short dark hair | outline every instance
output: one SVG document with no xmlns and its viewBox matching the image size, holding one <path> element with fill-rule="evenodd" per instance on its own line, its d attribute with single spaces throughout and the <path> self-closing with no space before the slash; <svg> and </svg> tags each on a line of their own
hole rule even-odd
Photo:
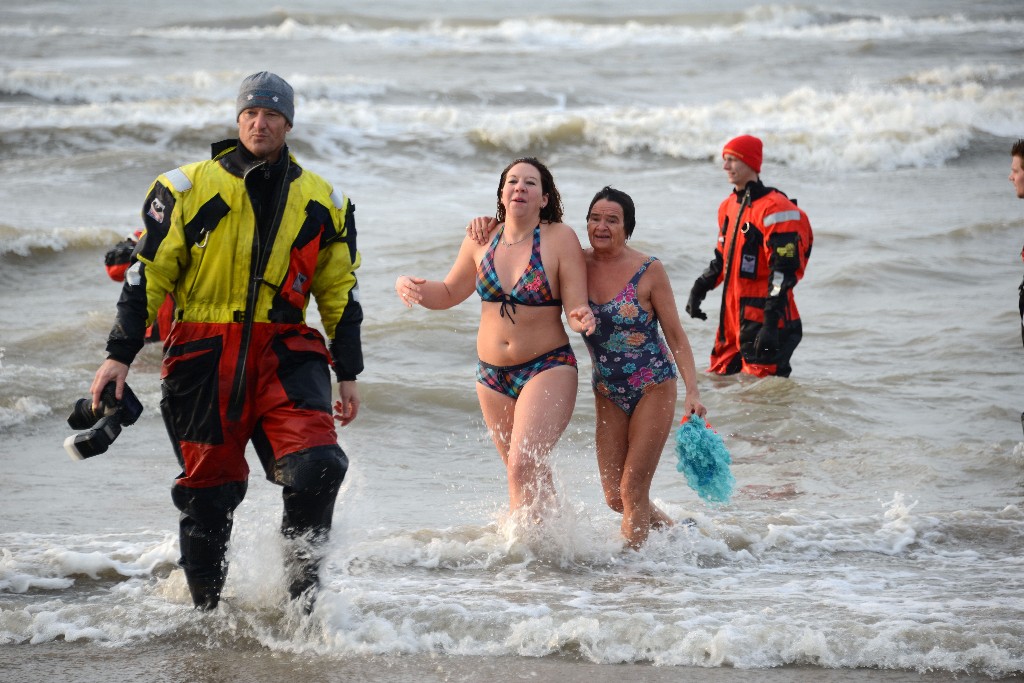
<svg viewBox="0 0 1024 683">
<path fill-rule="evenodd" d="M 636 222 L 635 215 L 635 206 L 633 201 L 627 193 L 608 186 L 606 186 L 596 193 L 590 204 L 587 214 L 587 222 L 589 222 L 589 215 L 596 203 L 603 199 L 617 203 L 622 207 L 624 220 L 625 235 L 627 239 L 630 238 L 634 230 Z"/>
<path fill-rule="evenodd" d="M 1011 156 L 1015 156 L 1020 157 L 1024 162 L 1024 139 L 1018 139 L 1013 145 L 1011 151 Z"/>
<path fill-rule="evenodd" d="M 542 186 L 542 193 L 548 196 L 548 203 L 541 208 L 540 217 L 543 221 L 555 223 L 562 223 L 563 211 L 562 201 L 551 173 L 545 165 L 537 159 L 532 157 L 523 157 L 514 160 L 505 167 L 501 174 L 497 191 L 497 206 L 496 219 L 500 222 L 505 221 L 505 208 L 502 203 L 502 192 L 509 170 L 519 163 L 526 163 L 536 168 L 540 174 Z"/>
</svg>

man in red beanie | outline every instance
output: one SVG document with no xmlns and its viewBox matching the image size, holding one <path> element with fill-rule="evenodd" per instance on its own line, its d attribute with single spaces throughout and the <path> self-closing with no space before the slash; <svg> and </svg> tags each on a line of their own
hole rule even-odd
<svg viewBox="0 0 1024 683">
<path fill-rule="evenodd" d="M 708 291 L 723 285 L 719 325 L 708 371 L 724 375 L 743 372 L 761 377 L 769 375 L 789 376 L 791 372 L 790 358 L 802 337 L 802 325 L 792 291 L 803 275 L 813 242 L 812 229 L 806 214 L 781 191 L 764 185 L 759 178 L 763 156 L 761 139 L 743 134 L 729 141 L 723 148 L 723 167 L 735 191 L 720 204 L 718 214 L 719 236 L 714 258 L 692 287 L 685 311 L 693 318 L 708 319 L 700 307 Z"/>
</svg>

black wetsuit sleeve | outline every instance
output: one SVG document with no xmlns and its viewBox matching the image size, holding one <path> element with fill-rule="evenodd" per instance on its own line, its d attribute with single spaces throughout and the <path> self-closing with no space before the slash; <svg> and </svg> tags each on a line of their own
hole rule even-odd
<svg viewBox="0 0 1024 683">
<path fill-rule="evenodd" d="M 714 257 L 703 272 L 697 279 L 694 287 L 698 286 L 706 292 L 716 287 L 722 272 L 724 260 L 721 251 L 716 249 Z"/>
<path fill-rule="evenodd" d="M 335 329 L 335 333 L 330 346 L 330 350 L 336 376 L 339 381 L 348 381 L 355 380 L 357 376 L 364 368 L 361 347 L 361 325 L 363 318 L 363 314 L 360 302 L 351 299 Z"/>
<path fill-rule="evenodd" d="M 108 337 L 106 348 L 108 358 L 130 365 L 145 343 L 149 304 L 147 290 L 146 261 L 152 260 L 159 246 L 168 233 L 172 213 L 176 200 L 169 188 L 157 180 L 152 186 L 143 206 L 142 215 L 145 231 L 132 256 L 136 261 L 126 274 L 125 281 L 117 304 L 115 321 Z"/>
<path fill-rule="evenodd" d="M 129 283 L 127 278 L 122 288 L 120 297 L 117 303 L 115 322 L 108 337 L 106 348 L 108 358 L 130 365 L 144 345 L 146 331 L 147 303 L 145 290 L 144 265 L 136 264 L 142 275 L 142 282 L 134 286 Z"/>
<path fill-rule="evenodd" d="M 351 278 L 344 307 L 334 328 L 330 344 L 330 350 L 334 371 L 338 381 L 353 381 L 364 369 L 361 345 L 361 325 L 363 321 L 363 312 L 359 298 L 358 281 L 353 270 L 353 265 L 360 261 L 356 242 L 357 236 L 354 205 L 349 201 L 344 214 L 344 229 L 337 231 L 326 248 L 340 250 L 343 255 L 340 259 L 342 269 L 348 272 L 346 279 Z"/>
</svg>

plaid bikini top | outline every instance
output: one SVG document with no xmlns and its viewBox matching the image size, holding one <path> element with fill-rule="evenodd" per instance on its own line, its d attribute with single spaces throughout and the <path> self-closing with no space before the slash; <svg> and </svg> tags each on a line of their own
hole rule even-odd
<svg viewBox="0 0 1024 683">
<path fill-rule="evenodd" d="M 551 288 L 543 268 L 540 249 L 540 225 L 534 228 L 532 249 L 530 261 L 523 274 L 515 284 L 510 293 L 505 294 L 494 266 L 494 252 L 503 235 L 504 227 L 496 235 L 480 263 L 477 270 L 476 290 L 483 302 L 501 302 L 500 315 L 508 318 L 514 324 L 513 316 L 517 305 L 532 306 L 562 306 L 561 301 L 554 298 Z"/>
</svg>

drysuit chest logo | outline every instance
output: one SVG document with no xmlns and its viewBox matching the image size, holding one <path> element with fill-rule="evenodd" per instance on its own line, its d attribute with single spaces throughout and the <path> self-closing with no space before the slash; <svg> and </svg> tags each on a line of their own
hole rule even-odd
<svg viewBox="0 0 1024 683">
<path fill-rule="evenodd" d="M 147 215 L 149 216 L 159 223 L 163 223 L 164 219 L 165 206 L 158 198 L 154 197 L 147 211 Z"/>
</svg>

